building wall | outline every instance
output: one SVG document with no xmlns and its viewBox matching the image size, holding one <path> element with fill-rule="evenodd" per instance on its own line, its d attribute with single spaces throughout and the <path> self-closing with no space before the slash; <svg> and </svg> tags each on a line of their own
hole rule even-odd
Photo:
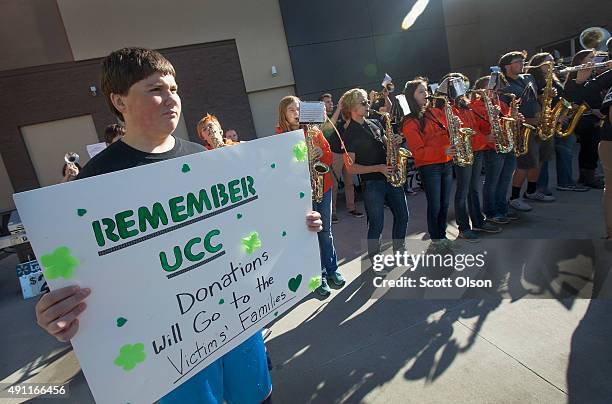
<svg viewBox="0 0 612 404">
<path fill-rule="evenodd" d="M 279 0 L 295 77 L 297 94 L 304 99 L 317 99 L 322 92 L 331 92 L 336 98 L 349 88 L 358 87 L 378 90 L 385 73 L 390 74 L 399 91 L 405 82 L 417 75 L 426 74 L 433 78 L 441 77 L 449 68 L 448 52 L 443 15 L 442 0 L 431 0 L 428 7 L 412 28 L 407 31 L 401 30 L 401 22 L 416 1 L 376 0 L 339 0 L 335 1 L 313 0 L 306 2 L 297 2 L 290 0 Z"/>
<path fill-rule="evenodd" d="M 101 57 L 120 47 L 136 45 L 158 49 L 213 42 L 231 39 L 235 40 L 247 94 L 258 92 L 254 98 L 259 98 L 262 92 L 293 85 L 294 81 L 279 6 L 277 0 L 246 1 L 242 0 L 185 0 L 170 2 L 163 0 L 149 0 L 145 2 L 133 0 L 57 0 L 68 38 L 75 60 L 82 60 Z M 252 113 L 258 136 L 268 134 L 274 128 L 268 123 L 271 117 Z M 188 70 L 177 71 L 181 92 L 185 86 L 181 79 L 200 68 L 198 64 L 191 64 Z M 222 90 L 214 96 L 223 96 L 224 84 L 221 76 L 210 76 L 206 79 Z M 273 76 L 270 69 L 273 65 L 277 67 L 277 74 Z M 225 122 L 231 126 L 235 126 L 234 122 Z M 265 109 L 255 107 L 254 111 Z"/>
<path fill-rule="evenodd" d="M 488 74 L 489 66 L 495 65 L 502 54 L 512 50 L 527 50 L 531 56 L 538 51 L 541 46 L 578 35 L 586 28 L 593 26 L 612 26 L 612 1 L 586 0 L 578 2 L 555 0 L 515 0 L 511 2 L 500 0 L 444 0 L 444 17 L 450 62 L 452 69 L 467 73 L 472 79 Z"/>
</svg>

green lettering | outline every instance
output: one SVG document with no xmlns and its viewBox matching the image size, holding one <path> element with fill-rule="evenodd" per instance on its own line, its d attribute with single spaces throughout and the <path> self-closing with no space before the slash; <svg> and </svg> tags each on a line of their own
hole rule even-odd
<svg viewBox="0 0 612 404">
<path fill-rule="evenodd" d="M 194 255 L 191 249 L 195 244 L 199 243 L 203 240 L 202 239 L 198 237 L 191 239 L 186 245 L 184 249 L 184 254 L 186 258 L 190 261 L 195 262 L 200 260 L 205 256 L 205 252 L 203 251 Z"/>
<path fill-rule="evenodd" d="M 249 192 L 253 195 L 256 195 L 257 193 L 254 187 L 253 188 L 254 180 L 251 176 L 247 176 L 246 178 L 248 183 L 248 188 Z"/>
<path fill-rule="evenodd" d="M 173 266 L 169 265 L 167 259 L 166 255 L 163 251 L 159 254 L 161 265 L 164 271 L 172 272 L 178 269 L 182 264 L 183 259 L 180 248 L 181 247 L 175 246 L 173 250 L 176 262 Z"/>
<path fill-rule="evenodd" d="M 114 242 L 119 241 L 120 237 L 114 232 L 115 230 L 115 223 L 112 219 L 108 218 L 102 218 L 102 223 L 105 227 L 104 232 L 107 239 L 112 241 Z"/>
<path fill-rule="evenodd" d="M 139 228 L 141 232 L 145 232 L 147 229 L 147 223 L 154 229 L 158 229 L 160 222 L 164 225 L 168 225 L 168 219 L 163 207 L 161 203 L 155 202 L 150 212 L 147 207 L 139 207 L 138 212 Z"/>
<path fill-rule="evenodd" d="M 229 201 L 229 197 L 226 191 L 225 185 L 223 184 L 217 184 L 218 194 L 219 192 L 220 204 L 221 206 L 225 206 L 228 202 Z"/>
<path fill-rule="evenodd" d="M 119 233 L 119 234 L 122 239 L 126 239 L 134 236 L 138 234 L 138 229 L 133 229 L 131 230 L 129 229 L 137 223 L 133 220 L 125 220 L 130 217 L 134 214 L 134 210 L 125 210 L 127 211 L 120 212 L 115 215 L 115 219 Z"/>
<path fill-rule="evenodd" d="M 170 211 L 173 222 L 177 223 L 187 219 L 189 217 L 186 213 L 181 214 L 180 212 L 184 211 L 186 209 L 184 205 L 178 205 L 184 201 L 184 196 L 179 196 L 173 198 L 169 200 Z"/>
<path fill-rule="evenodd" d="M 215 208 L 219 208 L 220 206 L 219 201 L 219 197 L 217 188 L 214 184 L 211 188 L 212 195 L 213 201 Z"/>
<path fill-rule="evenodd" d="M 228 186 L 230 197 L 231 202 L 234 203 L 238 202 L 243 199 L 242 198 L 242 197 L 238 195 L 241 189 L 237 186 L 241 183 L 240 182 L 239 180 L 233 180 L 228 183 Z"/>
<path fill-rule="evenodd" d="M 96 240 L 98 245 L 101 247 L 105 245 L 105 239 L 102 233 L 102 231 L 101 226 L 99 221 L 93 221 L 92 224 L 93 229 Z"/>
<path fill-rule="evenodd" d="M 205 204 L 207 210 L 211 210 L 212 206 L 206 190 L 202 189 L 199 192 L 199 199 L 192 193 L 188 193 L 186 202 L 187 208 L 187 215 L 190 217 L 194 215 L 194 207 L 198 214 L 202 213 L 204 209 Z"/>
<path fill-rule="evenodd" d="M 204 246 L 205 250 L 211 253 L 215 253 L 221 250 L 223 247 L 222 243 L 217 244 L 216 246 L 212 246 L 211 241 L 212 237 L 219 235 L 221 234 L 220 230 L 216 229 L 212 229 L 214 230 L 209 231 L 207 235 L 205 236 L 204 241 Z"/>
</svg>

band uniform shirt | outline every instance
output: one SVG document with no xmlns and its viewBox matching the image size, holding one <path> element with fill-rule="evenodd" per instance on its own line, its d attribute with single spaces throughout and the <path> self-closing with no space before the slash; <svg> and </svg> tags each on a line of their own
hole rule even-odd
<svg viewBox="0 0 612 404">
<path fill-rule="evenodd" d="M 508 85 L 500 90 L 500 98 L 510 106 L 511 98 L 503 93 L 511 93 L 515 95 L 520 102 L 519 111 L 521 113 L 527 118 L 538 118 L 541 108 L 537 98 L 538 89 L 534 79 L 530 74 L 520 74 L 516 80 L 506 76 L 506 78 Z"/>
<path fill-rule="evenodd" d="M 101 152 L 93 157 L 82 169 L 76 179 L 81 179 L 135 167 L 184 156 L 201 152 L 207 150 L 201 145 L 174 137 L 175 143 L 172 149 L 162 153 L 149 153 L 138 150 L 128 145 L 121 140 L 114 142 Z"/>
<path fill-rule="evenodd" d="M 383 131 L 382 127 L 378 121 L 371 119 L 365 119 L 363 125 L 351 120 L 344 133 L 344 140 L 347 151 L 355 154 L 355 163 L 360 165 L 367 166 L 386 164 L 386 154 L 383 136 Z M 373 173 L 360 174 L 360 178 L 364 181 L 373 180 L 380 180 L 387 181 L 386 175 L 378 172 Z"/>
</svg>

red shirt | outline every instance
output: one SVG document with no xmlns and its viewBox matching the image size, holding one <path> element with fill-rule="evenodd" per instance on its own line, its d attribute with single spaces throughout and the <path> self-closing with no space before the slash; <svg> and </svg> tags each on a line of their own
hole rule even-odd
<svg viewBox="0 0 612 404">
<path fill-rule="evenodd" d="M 446 154 L 446 150 L 450 147 L 450 143 L 447 128 L 447 122 L 444 111 L 440 108 L 428 108 L 424 116 L 424 128 L 421 130 L 418 119 L 412 118 L 405 120 L 402 126 L 402 132 L 406 140 L 407 146 L 414 158 L 416 167 L 427 165 L 443 163 L 450 161 L 452 157 Z"/>
<path fill-rule="evenodd" d="M 484 123 L 488 126 L 488 122 L 486 122 L 475 114 L 472 110 L 464 108 L 454 108 L 454 113 L 458 115 L 462 122 L 462 128 L 472 128 L 475 132 L 471 139 L 472 144 L 472 148 L 474 152 L 487 149 L 487 136 L 489 132 L 483 132 L 482 124 Z M 487 119 L 486 115 L 480 115 Z M 477 110 L 476 112 L 480 114 Z"/>
<path fill-rule="evenodd" d="M 323 155 L 320 159 L 321 162 L 329 167 L 329 171 L 324 175 L 324 192 L 327 192 L 332 186 L 332 174 L 331 174 L 333 159 L 333 155 L 330 146 L 323 133 L 318 127 L 312 127 L 315 132 L 314 139 L 314 144 L 322 149 Z M 283 133 L 280 127 L 276 127 L 275 130 L 277 134 Z M 306 137 L 307 133 L 304 127 L 304 136 Z"/>
<path fill-rule="evenodd" d="M 482 133 L 485 135 L 486 143 L 485 149 L 495 150 L 495 142 L 489 142 L 488 137 L 491 132 L 491 127 L 488 120 L 488 114 L 486 110 L 484 102 L 481 97 L 477 99 L 472 101 L 470 105 L 474 110 L 476 112 L 483 116 L 485 120 L 479 118 L 477 119 L 480 131 Z M 499 105 L 501 109 L 501 113 L 500 116 L 509 116 L 510 112 L 509 106 L 507 104 L 500 100 Z"/>
</svg>

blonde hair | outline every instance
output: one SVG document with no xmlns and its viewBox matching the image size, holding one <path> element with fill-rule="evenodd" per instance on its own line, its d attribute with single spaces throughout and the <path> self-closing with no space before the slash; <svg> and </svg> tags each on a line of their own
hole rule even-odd
<svg viewBox="0 0 612 404">
<path fill-rule="evenodd" d="M 342 96 L 340 100 L 342 104 L 342 108 L 341 112 L 344 120 L 349 121 L 351 117 L 351 112 L 352 108 L 358 104 L 359 94 L 364 98 L 367 102 L 368 98 L 366 91 L 362 89 L 358 88 L 354 88 L 345 92 Z"/>
<path fill-rule="evenodd" d="M 288 132 L 292 130 L 289 122 L 286 116 L 286 111 L 290 104 L 295 103 L 299 105 L 300 101 L 298 97 L 290 95 L 282 98 L 279 104 L 278 111 L 278 120 L 277 124 L 281 131 L 282 132 Z"/>
</svg>

